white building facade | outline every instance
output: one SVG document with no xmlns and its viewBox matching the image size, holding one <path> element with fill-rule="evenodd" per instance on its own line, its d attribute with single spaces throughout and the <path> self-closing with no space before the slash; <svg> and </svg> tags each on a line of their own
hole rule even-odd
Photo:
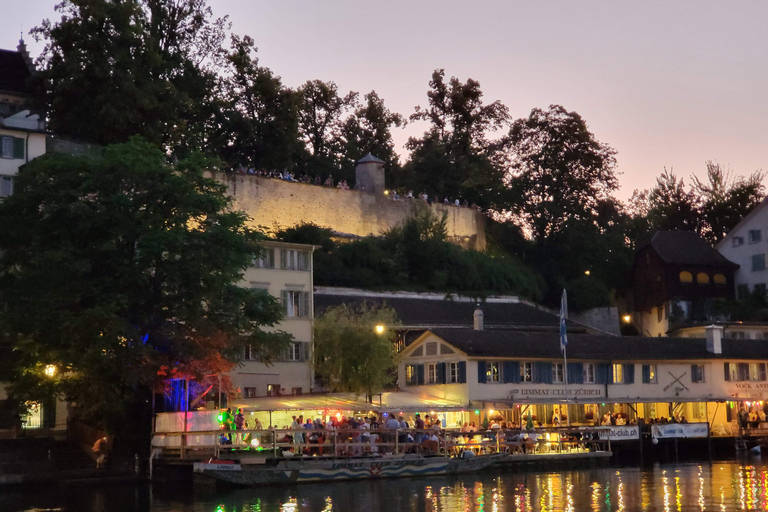
<svg viewBox="0 0 768 512">
<path fill-rule="evenodd" d="M 768 270 L 766 266 L 766 255 L 768 255 L 768 198 L 759 205 L 734 228 L 717 244 L 716 249 L 726 258 L 740 266 L 735 275 L 736 298 L 743 298 L 750 293 L 755 292 L 765 294 L 768 281 Z"/>
</svg>

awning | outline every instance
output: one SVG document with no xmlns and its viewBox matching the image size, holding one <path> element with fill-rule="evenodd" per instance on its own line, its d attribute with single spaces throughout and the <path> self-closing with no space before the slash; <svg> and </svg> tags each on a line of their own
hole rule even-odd
<svg viewBox="0 0 768 512">
<path fill-rule="evenodd" d="M 455 411 L 469 408 L 467 404 L 452 400 L 429 395 L 404 392 L 388 392 L 373 396 L 373 403 L 368 403 L 363 395 L 356 395 L 352 393 L 339 393 L 296 395 L 276 397 L 267 397 L 240 399 L 232 399 L 229 406 L 241 408 L 245 411 L 297 411 L 326 410 L 360 412 L 372 410 L 376 411 L 421 412 L 438 410 L 443 411 Z"/>
</svg>

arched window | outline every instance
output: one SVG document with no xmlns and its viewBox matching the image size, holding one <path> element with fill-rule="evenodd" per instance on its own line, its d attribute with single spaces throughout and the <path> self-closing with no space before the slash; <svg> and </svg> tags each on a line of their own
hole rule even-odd
<svg viewBox="0 0 768 512">
<path fill-rule="evenodd" d="M 685 271 L 683 271 L 679 273 L 679 278 L 681 283 L 692 283 L 693 281 L 693 276 L 691 272 Z"/>
<path fill-rule="evenodd" d="M 725 286 L 727 283 L 726 276 L 722 274 L 715 274 L 714 277 L 714 284 L 716 285 L 720 285 Z"/>
<path fill-rule="evenodd" d="M 709 284 L 710 280 L 710 278 L 708 274 L 703 272 L 699 272 L 696 277 L 697 283 L 701 285 L 705 285 Z"/>
</svg>

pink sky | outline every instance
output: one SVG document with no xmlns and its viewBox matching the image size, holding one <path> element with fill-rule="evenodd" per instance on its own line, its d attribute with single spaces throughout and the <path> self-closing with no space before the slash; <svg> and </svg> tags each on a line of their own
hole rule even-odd
<svg viewBox="0 0 768 512">
<path fill-rule="evenodd" d="M 768 72 L 764 23 L 768 16 L 768 2 L 661 1 L 627 2 L 586 0 L 550 2 L 513 1 L 391 0 L 384 2 L 341 0 L 209 0 L 217 16 L 230 14 L 235 33 L 252 35 L 258 45 L 261 63 L 280 75 L 288 86 L 297 86 L 309 79 L 333 80 L 342 91 L 378 92 L 390 109 L 408 116 L 416 104 L 426 104 L 427 83 L 434 68 L 445 68 L 447 75 L 479 80 L 487 101 L 501 100 L 516 118 L 527 116 L 532 108 L 560 104 L 583 115 L 595 137 L 617 149 L 623 200 L 636 188 L 649 188 L 665 166 L 686 177 L 705 173 L 705 160 L 715 160 L 743 175 L 766 167 L 766 120 L 768 116 Z M 15 48 L 21 25 L 25 32 L 45 18 L 54 16 L 53 7 L 59 0 L 27 0 L 5 4 L 0 22 L 0 48 Z M 414 124 L 394 134 L 400 148 L 409 135 L 420 135 L 425 126 Z M 42 46 L 24 36 L 35 55 Z"/>
</svg>

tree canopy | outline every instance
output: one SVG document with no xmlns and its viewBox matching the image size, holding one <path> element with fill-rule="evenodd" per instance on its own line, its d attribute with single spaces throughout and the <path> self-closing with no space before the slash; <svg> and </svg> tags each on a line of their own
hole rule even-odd
<svg viewBox="0 0 768 512">
<path fill-rule="evenodd" d="M 146 141 L 135 139 L 88 156 L 49 154 L 28 163 L 18 175 L 14 194 L 0 203 L 0 334 L 3 345 L 12 347 L 9 398 L 14 401 L 37 400 L 56 394 L 78 403 L 78 415 L 113 432 L 132 427 L 131 410 L 147 409 L 150 390 L 159 390 L 167 377 L 196 377 L 230 370 L 246 345 L 251 345 L 267 362 L 286 345 L 290 337 L 281 331 L 266 333 L 261 326 L 275 327 L 282 317 L 282 307 L 267 293 L 237 286 L 245 269 L 258 253 L 259 235 L 246 227 L 244 214 L 230 210 L 224 186 L 203 175 L 208 162 L 195 155 L 173 167 L 166 164 L 164 154 Z M 50 364 L 58 370 L 53 379 L 42 371 Z"/>
<path fill-rule="evenodd" d="M 322 381 L 325 387 L 334 392 L 349 392 L 365 394 L 369 397 L 381 391 L 383 387 L 391 382 L 391 371 L 394 367 L 394 327 L 400 324 L 392 307 L 376 306 L 363 303 L 356 307 L 345 304 L 335 307 L 330 307 L 314 320 L 314 341 L 315 345 L 314 364 L 316 374 Z"/>
</svg>

